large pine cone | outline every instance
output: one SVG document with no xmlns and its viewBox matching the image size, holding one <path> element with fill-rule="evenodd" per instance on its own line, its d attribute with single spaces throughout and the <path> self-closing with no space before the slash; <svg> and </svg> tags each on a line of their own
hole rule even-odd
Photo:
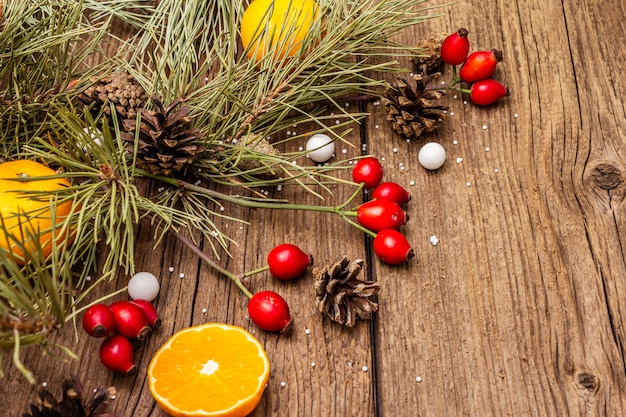
<svg viewBox="0 0 626 417">
<path fill-rule="evenodd" d="M 140 167 L 147 170 L 156 175 L 164 175 L 169 176 L 175 173 L 180 173 L 193 162 L 199 150 L 196 141 L 200 136 L 200 130 L 191 126 L 190 108 L 183 106 L 179 107 L 183 101 L 178 99 L 166 108 L 159 98 L 151 97 L 156 110 L 140 109 L 141 117 L 138 135 L 135 142 L 136 119 L 123 119 L 123 126 L 126 131 L 121 137 L 129 143 L 127 148 L 132 153 L 137 147 L 137 161 Z"/>
</svg>

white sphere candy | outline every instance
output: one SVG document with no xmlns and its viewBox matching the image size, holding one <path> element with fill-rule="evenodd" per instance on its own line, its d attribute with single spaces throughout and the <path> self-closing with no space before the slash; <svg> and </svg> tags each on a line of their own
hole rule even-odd
<svg viewBox="0 0 626 417">
<path fill-rule="evenodd" d="M 157 296 L 160 289 L 160 285 L 157 278 L 152 274 L 148 272 L 138 272 L 128 281 L 128 293 L 132 299 L 140 299 L 149 301 L 153 301 Z"/>
<path fill-rule="evenodd" d="M 444 147 L 438 143 L 434 142 L 429 142 L 423 146 L 420 150 L 418 154 L 418 160 L 423 167 L 429 170 L 435 170 L 441 167 L 445 163 L 446 153 Z"/>
<path fill-rule="evenodd" d="M 335 151 L 335 147 L 334 142 L 328 135 L 322 134 L 314 134 L 307 142 L 306 146 L 306 150 L 308 155 L 310 159 L 316 162 L 321 163 L 328 161 L 333 155 Z"/>
</svg>

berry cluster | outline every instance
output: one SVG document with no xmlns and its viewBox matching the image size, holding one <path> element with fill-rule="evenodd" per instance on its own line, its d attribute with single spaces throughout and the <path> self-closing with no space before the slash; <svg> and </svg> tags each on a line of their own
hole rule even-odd
<svg viewBox="0 0 626 417">
<path fill-rule="evenodd" d="M 93 337 L 104 338 L 99 351 L 100 360 L 105 367 L 111 370 L 129 375 L 134 374 L 137 370 L 134 360 L 134 351 L 131 341 L 144 339 L 151 333 L 152 329 L 160 326 L 161 321 L 155 308 L 150 301 L 138 299 L 127 301 L 120 301 L 107 305 L 100 303 L 91 305 L 85 312 L 82 319 L 82 326 L 86 333 Z"/>
<path fill-rule="evenodd" d="M 373 238 L 373 249 L 378 258 L 387 264 L 394 265 L 402 264 L 414 256 L 414 252 L 405 236 L 398 229 L 409 219 L 402 207 L 410 200 L 410 194 L 399 184 L 392 182 L 381 182 L 383 177 L 383 168 L 379 160 L 373 157 L 367 157 L 358 161 L 353 168 L 352 175 L 354 182 L 362 184 L 365 189 L 372 189 L 372 200 L 362 204 L 355 210 L 358 223 L 368 231 Z"/>
<path fill-rule="evenodd" d="M 469 93 L 470 101 L 476 105 L 485 106 L 496 102 L 510 93 L 508 88 L 492 78 L 498 64 L 503 58 L 502 52 L 497 49 L 476 51 L 470 54 L 470 43 L 468 37 L 469 32 L 464 27 L 449 35 L 442 42 L 440 52 L 443 62 L 453 66 L 454 75 L 451 86 L 464 82 L 470 85 L 470 90 L 460 90 Z M 456 66 L 461 65 L 457 75 Z"/>
</svg>

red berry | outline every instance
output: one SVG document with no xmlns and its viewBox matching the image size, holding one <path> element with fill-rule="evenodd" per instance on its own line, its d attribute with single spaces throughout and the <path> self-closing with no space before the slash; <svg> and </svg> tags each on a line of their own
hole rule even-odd
<svg viewBox="0 0 626 417">
<path fill-rule="evenodd" d="M 146 337 L 151 333 L 151 329 L 148 324 L 146 316 L 142 308 L 135 304 L 129 301 L 119 301 L 109 305 L 114 314 L 116 323 L 116 332 L 119 334 L 128 338 L 137 338 L 142 339 Z"/>
<path fill-rule="evenodd" d="M 373 200 L 362 204 L 357 209 L 357 221 L 366 228 L 375 232 L 378 232 L 385 229 L 397 229 L 405 223 L 407 219 L 407 215 L 397 203 L 389 200 Z"/>
<path fill-rule="evenodd" d="M 473 52 L 464 62 L 459 71 L 459 76 L 464 82 L 471 83 L 489 78 L 494 74 L 498 62 L 502 61 L 502 52 L 494 49 L 490 51 L 481 51 Z"/>
<path fill-rule="evenodd" d="M 84 314 L 82 320 L 82 324 L 85 331 L 90 335 L 94 337 L 105 337 L 115 330 L 115 317 L 111 309 L 107 306 L 103 304 L 94 304 L 87 309 Z"/>
<path fill-rule="evenodd" d="M 123 336 L 119 335 L 113 335 L 105 339 L 101 345 L 99 353 L 101 363 L 107 368 L 116 372 L 120 372 L 129 375 L 136 373 L 138 367 L 134 364 L 133 357 L 133 349 L 129 340 Z"/>
<path fill-rule="evenodd" d="M 364 183 L 364 187 L 367 189 L 371 189 L 377 186 L 383 178 L 383 168 L 378 159 L 371 157 L 367 157 L 358 161 L 353 168 L 352 175 L 354 182 L 359 184 Z"/>
<path fill-rule="evenodd" d="M 278 294 L 271 291 L 262 291 L 253 295 L 248 303 L 248 313 L 251 319 L 257 326 L 263 330 L 271 332 L 286 332 L 289 328 L 291 322 L 291 318 L 288 303 Z"/>
<path fill-rule="evenodd" d="M 281 244 L 272 249 L 268 255 L 267 260 L 270 272 L 275 278 L 282 280 L 288 280 L 296 278 L 300 276 L 306 271 L 307 267 L 313 264 L 313 260 L 312 256 L 306 253 L 296 246 L 292 244 Z"/>
<path fill-rule="evenodd" d="M 150 326 L 156 328 L 160 327 L 161 323 L 161 320 L 156 309 L 153 304 L 149 301 L 140 299 L 129 300 L 130 302 L 138 306 L 143 310 L 146 317 L 147 323 Z"/>
<path fill-rule="evenodd" d="M 376 255 L 384 262 L 388 264 L 395 265 L 400 264 L 410 259 L 414 256 L 414 252 L 406 238 L 401 233 L 396 230 L 390 229 L 389 229 L 378 232 L 373 242 L 373 248 Z"/>
<path fill-rule="evenodd" d="M 405 205 L 411 198 L 410 193 L 400 185 L 394 182 L 383 182 L 374 189 L 372 193 L 372 198 L 379 200 L 388 200 L 393 201 L 401 206 Z"/>
<path fill-rule="evenodd" d="M 458 31 L 446 37 L 442 43 L 440 49 L 440 54 L 442 59 L 446 64 L 453 65 L 458 65 L 463 63 L 467 57 L 469 52 L 470 46 L 468 38 L 469 31 L 464 28 L 460 28 Z"/>
<path fill-rule="evenodd" d="M 487 79 L 476 82 L 472 85 L 470 91 L 470 99 L 474 104 L 484 106 L 489 105 L 494 103 L 503 97 L 507 96 L 511 93 L 507 87 L 492 79 Z"/>
</svg>

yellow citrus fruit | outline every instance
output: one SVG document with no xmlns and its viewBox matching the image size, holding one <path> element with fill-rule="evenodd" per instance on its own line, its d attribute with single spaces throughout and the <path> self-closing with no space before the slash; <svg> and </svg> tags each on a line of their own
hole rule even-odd
<svg viewBox="0 0 626 417">
<path fill-rule="evenodd" d="M 260 400 L 268 380 L 270 371 L 270 365 L 267 355 L 258 340 L 245 330 L 239 327 L 220 323 L 209 323 L 184 329 L 176 333 L 155 353 L 148 367 L 149 387 L 153 396 L 162 409 L 172 416 L 201 417 L 244 417 L 251 413 Z"/>
<path fill-rule="evenodd" d="M 36 238 L 45 258 L 51 254 L 53 245 L 52 239 L 53 235 L 52 228 L 55 227 L 56 242 L 60 243 L 65 239 L 65 235 L 59 230 L 60 224 L 72 210 L 72 201 L 66 201 L 56 205 L 54 217 L 51 211 L 52 204 L 55 199 L 55 192 L 72 186 L 66 179 L 61 178 L 24 181 L 25 179 L 57 175 L 55 171 L 40 163 L 29 160 L 16 160 L 0 164 L 0 216 L 2 221 L 0 225 L 0 249 L 11 253 L 19 265 L 24 263 L 24 249 L 31 254 L 36 254 L 37 248 Z"/>
<path fill-rule="evenodd" d="M 295 56 L 302 48 L 304 39 L 311 27 L 320 16 L 320 8 L 314 0 L 253 0 L 243 14 L 241 25 L 241 32 L 242 44 L 247 50 L 247 57 L 258 62 L 270 53 L 277 59 Z"/>
</svg>

